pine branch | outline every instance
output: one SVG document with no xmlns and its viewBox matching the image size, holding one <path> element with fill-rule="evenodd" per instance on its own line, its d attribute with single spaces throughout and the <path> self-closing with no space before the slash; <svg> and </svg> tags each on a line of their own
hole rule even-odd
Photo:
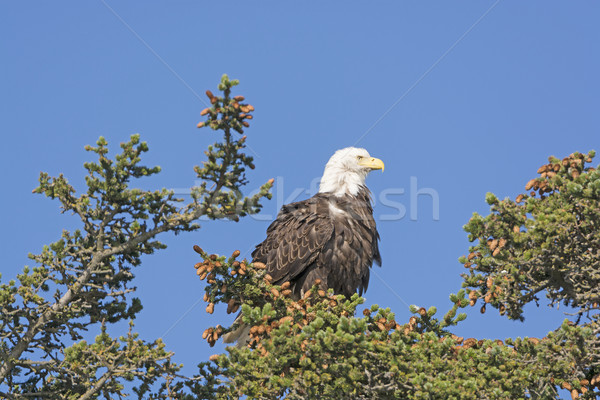
<svg viewBox="0 0 600 400">
<path fill-rule="evenodd" d="M 195 222 L 202 217 L 235 219 L 260 210 L 260 199 L 270 196 L 271 182 L 263 185 L 259 194 L 250 198 L 236 197 L 245 183 L 244 166 L 254 167 L 250 158 L 243 153 L 245 137 L 235 141 L 231 131 L 246 123 L 247 116 L 225 111 L 226 118 L 213 120 L 212 128 L 223 132 L 223 141 L 215 143 L 207 153 L 210 165 L 195 170 L 203 182 L 193 190 L 192 202 L 179 206 L 183 201 L 167 190 L 146 191 L 130 187 L 132 180 L 161 172 L 159 167 L 150 168 L 140 165 L 141 155 L 149 149 L 145 142 L 140 142 L 139 135 L 133 135 L 129 141 L 121 144 L 122 151 L 112 159 L 108 158 L 108 145 L 104 138 L 99 139 L 96 146 L 86 146 L 86 150 L 97 154 L 99 161 L 85 163 L 87 191 L 79 195 L 62 174 L 56 178 L 40 173 L 40 186 L 34 190 L 60 202 L 62 212 L 73 212 L 81 221 L 83 230 L 64 231 L 60 240 L 45 247 L 41 253 L 29 257 L 39 265 L 31 269 L 27 266 L 18 277 L 19 285 L 14 280 L 0 286 L 1 336 L 0 359 L 0 383 L 10 385 L 14 377 L 22 376 L 21 367 L 33 373 L 22 387 L 43 388 L 50 385 L 42 378 L 52 372 L 54 385 L 60 388 L 61 375 L 73 382 L 76 375 L 69 375 L 68 365 L 60 361 L 60 354 L 70 354 L 65 338 L 80 339 L 82 332 L 99 323 L 113 323 L 126 318 L 133 318 L 141 308 L 140 301 L 127 296 L 136 289 L 127 285 L 135 277 L 130 269 L 141 264 L 140 256 L 166 247 L 156 239 L 163 233 L 192 231 L 200 228 Z M 125 366 L 129 362 L 117 357 L 100 379 L 89 373 L 90 385 L 83 393 L 84 398 L 92 396 L 107 385 L 111 386 L 113 379 L 131 374 L 145 381 L 155 379 L 157 375 L 138 372 L 140 365 Z M 138 343 L 134 346 L 148 346 L 145 352 L 157 352 L 144 363 L 149 365 L 167 361 L 167 366 L 158 368 L 167 375 L 175 373 L 177 368 L 168 366 L 171 354 L 163 351 L 162 346 Z M 239 107 L 239 96 L 231 98 L 231 88 L 238 83 L 224 76 L 219 87 L 226 95 L 219 100 L 219 108 Z M 35 349 L 54 363 L 44 363 L 24 359 L 22 355 Z M 64 374 L 56 371 L 57 362 L 65 369 Z M 51 287 L 56 290 L 49 299 L 46 293 Z M 89 351 L 91 365 L 95 364 L 93 352 Z M 23 392 L 21 386 L 13 386 L 17 392 Z M 214 184 L 213 190 L 206 188 L 209 182 Z M 109 340 L 102 333 L 101 340 Z"/>
</svg>

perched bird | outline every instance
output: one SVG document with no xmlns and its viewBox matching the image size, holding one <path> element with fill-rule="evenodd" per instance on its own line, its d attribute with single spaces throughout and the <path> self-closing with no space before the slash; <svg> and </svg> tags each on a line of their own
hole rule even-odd
<svg viewBox="0 0 600 400">
<path fill-rule="evenodd" d="M 372 264 L 382 265 L 378 245 L 379 235 L 376 228 L 371 201 L 371 194 L 365 184 L 366 176 L 373 170 L 384 170 L 384 163 L 379 159 L 370 156 L 365 149 L 349 147 L 335 152 L 326 165 L 320 184 L 319 192 L 311 198 L 283 206 L 277 217 L 267 229 L 267 238 L 255 248 L 252 254 L 253 262 L 260 262 L 266 265 L 267 273 L 272 276 L 274 285 L 289 281 L 293 298 L 299 298 L 319 279 L 324 289 L 333 289 L 335 294 L 342 294 L 348 297 L 357 292 L 361 295 L 367 288 Z M 224 337 L 225 343 L 242 342 L 248 337 L 248 327 L 242 325 Z"/>
</svg>

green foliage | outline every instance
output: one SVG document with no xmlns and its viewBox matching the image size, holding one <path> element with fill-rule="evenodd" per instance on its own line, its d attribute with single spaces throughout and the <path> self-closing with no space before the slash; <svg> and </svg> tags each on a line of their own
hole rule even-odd
<svg viewBox="0 0 600 400">
<path fill-rule="evenodd" d="M 151 343 L 138 339 L 138 335 L 130 329 L 127 334 L 116 339 L 111 338 L 106 332 L 104 323 L 101 332 L 96 338 L 95 343 L 88 343 L 84 340 L 80 341 L 65 349 L 61 368 L 46 376 L 45 383 L 45 392 L 56 393 L 64 397 L 78 399 L 84 396 L 94 397 L 96 393 L 101 394 L 108 398 L 125 395 L 123 381 L 138 381 L 139 385 L 135 390 L 139 397 L 143 398 L 158 379 L 163 380 L 175 375 L 181 366 L 171 364 L 171 353 L 165 350 L 164 345 L 160 339 Z M 129 328 L 133 328 L 132 322 Z"/>
<path fill-rule="evenodd" d="M 355 316 L 364 299 L 355 294 L 351 299 L 324 292 L 316 285 L 301 299 L 293 299 L 286 283 L 280 286 L 271 284 L 262 264 L 236 260 L 239 251 L 228 258 L 208 254 L 196 248 L 204 260 L 196 265 L 198 275 L 208 283 L 205 299 L 209 304 L 207 310 L 212 313 L 217 303 L 227 304 L 227 312 L 235 312 L 241 303 L 242 321 L 250 327 L 250 346 L 229 347 L 226 354 L 211 356 L 211 362 L 202 363 L 195 381 L 175 385 L 182 398 L 186 388 L 193 393 L 189 398 L 272 398 L 300 399 L 309 398 L 345 398 L 458 399 L 557 398 L 557 387 L 561 385 L 582 392 L 590 389 L 589 381 L 598 373 L 593 367 L 598 351 L 598 331 L 589 326 L 577 326 L 568 320 L 542 340 L 534 338 L 497 340 L 480 340 L 455 336 L 448 329 L 467 317 L 455 312 L 470 305 L 464 289 L 449 297 L 454 306 L 440 319 L 436 319 L 437 309 L 411 306 L 412 316 L 406 324 L 399 324 L 390 310 L 374 305 L 362 311 L 362 317 Z M 218 338 L 236 327 L 227 328 L 219 326 L 205 330 L 203 337 L 212 346 Z"/>
<path fill-rule="evenodd" d="M 585 154 L 575 153 L 561 160 L 550 156 L 549 163 L 537 170 L 541 177 L 529 181 L 525 187 L 531 193 L 518 195 L 515 202 L 511 199 L 499 200 L 492 195 L 491 214 L 485 217 L 475 214 L 465 227 L 471 241 L 476 243 L 470 250 L 469 256 L 460 260 L 470 272 L 464 275 L 465 287 L 472 289 L 471 299 L 481 298 L 511 319 L 523 319 L 523 306 L 532 301 L 539 301 L 538 295 L 543 291 L 553 305 L 561 303 L 576 308 L 578 313 L 584 314 L 597 309 L 600 302 L 600 186 L 600 171 L 588 165 L 596 153 Z"/>
<path fill-rule="evenodd" d="M 245 147 L 246 135 L 234 140 L 232 131 L 242 134 L 252 118 L 253 105 L 242 103 L 245 97 L 239 96 L 231 97 L 231 88 L 239 84 L 238 80 L 229 80 L 228 75 L 223 75 L 218 89 L 223 91 L 223 96 L 214 96 L 211 91 L 206 92 L 212 106 L 203 110 L 200 115 L 208 115 L 208 121 L 199 123 L 198 127 L 208 126 L 215 130 L 223 130 L 223 141 L 214 143 L 205 152 L 207 158 L 202 167 L 196 166 L 195 170 L 199 178 L 203 180 L 199 187 L 192 189 L 192 195 L 196 201 L 202 208 L 205 215 L 212 219 L 227 218 L 237 221 L 240 217 L 260 211 L 260 199 L 264 197 L 271 199 L 269 190 L 273 184 L 272 180 L 262 186 L 257 194 L 249 198 L 244 198 L 239 190 L 240 185 L 246 185 L 245 168 L 254 169 L 253 158 L 239 151 Z M 217 187 L 207 188 L 207 182 L 211 182 Z"/>
<path fill-rule="evenodd" d="M 63 231 L 60 239 L 42 249 L 40 254 L 29 254 L 36 267 L 25 267 L 15 280 L 0 284 L 0 388 L 0 396 L 8 398 L 56 397 L 61 398 L 111 398 L 122 394 L 123 382 L 135 380 L 139 385 L 136 390 L 140 398 L 148 397 L 150 388 L 159 376 L 165 384 L 162 393 L 170 397 L 169 382 L 173 380 L 179 367 L 170 363 L 171 355 L 160 341 L 146 343 L 130 330 L 127 335 L 118 339 L 109 338 L 105 325 L 133 319 L 142 308 L 141 302 L 130 294 L 136 290 L 131 284 L 134 277 L 133 268 L 141 265 L 141 256 L 166 247 L 156 236 L 164 232 L 180 233 L 198 229 L 197 220 L 201 217 L 237 219 L 260 210 L 260 198 L 269 197 L 272 181 L 262 186 L 259 193 L 249 198 L 241 195 L 241 187 L 246 183 L 244 167 L 253 167 L 252 158 L 244 154 L 245 137 L 234 139 L 232 132 L 248 125 L 249 114 L 225 113 L 222 119 L 213 121 L 211 127 L 222 132 L 223 137 L 206 151 L 208 159 L 203 168 L 196 167 L 196 174 L 202 181 L 200 186 L 192 189 L 193 201 L 186 204 L 167 189 L 151 191 L 131 187 L 135 179 L 159 173 L 160 167 L 148 167 L 141 164 L 141 155 L 149 149 L 137 134 L 121 145 L 121 152 L 112 159 L 108 157 L 108 143 L 102 136 L 94 146 L 86 146 L 86 150 L 97 155 L 97 161 L 85 163 L 87 190 L 79 195 L 63 175 L 52 177 L 45 173 L 40 174 L 39 185 L 33 192 L 60 201 L 62 212 L 69 212 L 79 217 L 82 227 L 73 232 Z M 219 86 L 225 95 L 212 103 L 226 109 L 239 107 L 240 96 L 230 98 L 231 87 L 237 83 L 224 76 Z M 102 330 L 94 344 L 83 341 L 84 331 Z"/>
</svg>

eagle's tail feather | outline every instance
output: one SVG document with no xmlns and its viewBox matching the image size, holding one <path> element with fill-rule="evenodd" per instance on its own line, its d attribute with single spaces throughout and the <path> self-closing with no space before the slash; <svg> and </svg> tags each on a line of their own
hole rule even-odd
<svg viewBox="0 0 600 400">
<path fill-rule="evenodd" d="M 237 342 L 236 347 L 240 348 L 246 346 L 250 341 L 250 326 L 249 326 L 241 321 L 241 312 L 236 318 L 234 324 L 238 323 L 237 328 L 223 336 L 224 343 L 232 343 Z"/>
</svg>

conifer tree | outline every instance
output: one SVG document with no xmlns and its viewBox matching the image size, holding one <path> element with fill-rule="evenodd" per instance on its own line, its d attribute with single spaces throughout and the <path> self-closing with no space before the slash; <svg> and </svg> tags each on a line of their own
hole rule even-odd
<svg viewBox="0 0 600 400">
<path fill-rule="evenodd" d="M 201 217 L 235 220 L 261 210 L 260 199 L 270 196 L 271 181 L 264 184 L 255 196 L 243 197 L 240 190 L 246 183 L 245 170 L 254 167 L 252 158 L 244 153 L 246 136 L 242 136 L 254 109 L 240 96 L 232 96 L 231 91 L 238 83 L 224 75 L 219 86 L 222 96 L 206 92 L 213 106 L 202 114 L 209 114 L 209 126 L 223 137 L 204 151 L 208 160 L 194 170 L 201 183 L 192 189 L 192 201 L 186 204 L 167 189 L 151 191 L 136 188 L 134 180 L 159 173 L 160 167 L 148 167 L 141 164 L 141 155 L 149 149 L 137 133 L 120 146 L 122 151 L 110 160 L 107 141 L 101 137 L 94 146 L 86 146 L 86 150 L 97 155 L 97 161 L 85 163 L 87 191 L 79 194 L 62 174 L 54 178 L 41 172 L 38 187 L 32 191 L 60 201 L 61 212 L 77 215 L 81 227 L 73 232 L 63 231 L 59 240 L 44 247 L 40 253 L 28 255 L 35 266 L 25 268 L 16 278 L 0 284 L 0 398 L 115 398 L 123 395 L 123 382 L 134 381 L 139 398 L 145 398 L 154 382 L 172 382 L 180 367 L 172 362 L 173 353 L 168 351 L 160 339 L 150 342 L 142 341 L 134 331 L 133 320 L 141 309 L 140 300 L 133 296 L 135 267 L 141 268 L 141 256 L 166 247 L 157 237 L 164 232 L 182 233 L 200 229 L 196 221 Z M 117 338 L 107 334 L 107 325 L 130 320 L 130 329 Z M 82 339 L 86 331 L 98 333 L 93 343 Z"/>
</svg>

